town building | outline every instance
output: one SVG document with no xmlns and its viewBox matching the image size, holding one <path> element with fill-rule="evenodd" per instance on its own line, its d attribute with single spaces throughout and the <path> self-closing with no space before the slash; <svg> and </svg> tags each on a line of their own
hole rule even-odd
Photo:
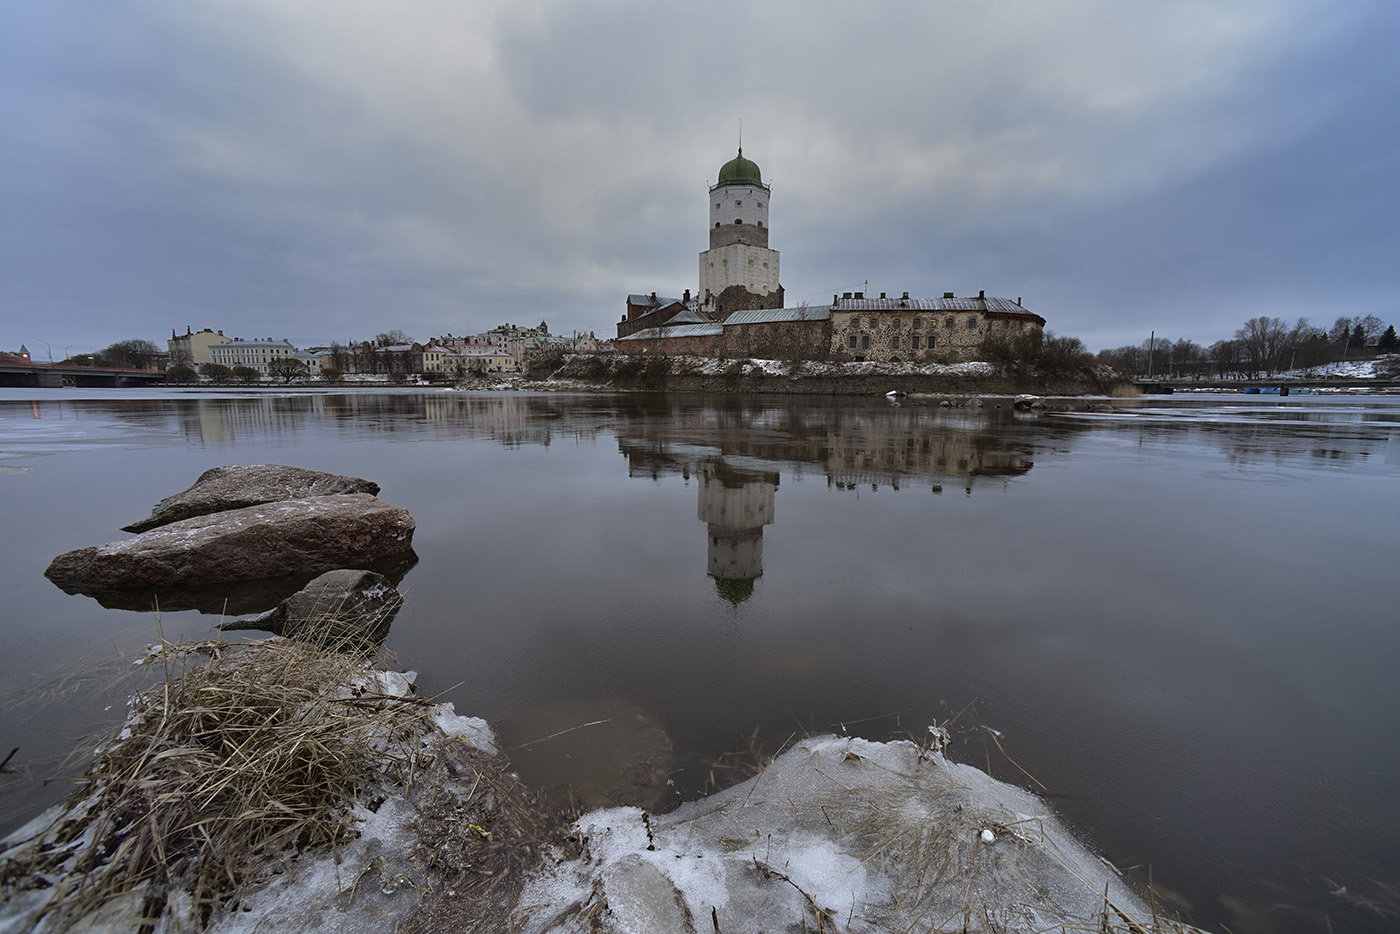
<svg viewBox="0 0 1400 934">
<path fill-rule="evenodd" d="M 891 362 L 952 362 L 974 359 L 988 336 L 1042 333 L 1046 319 L 1022 306 L 1021 301 L 990 296 L 960 297 L 946 291 L 941 298 L 911 297 L 907 291 L 896 297 L 867 298 L 863 292 L 834 295 L 831 304 L 784 307 L 784 290 L 779 279 L 779 253 L 769 247 L 771 189 L 762 182 L 761 170 L 739 150 L 738 156 L 721 167 L 717 184 L 709 188 L 709 248 L 700 254 L 699 290 L 694 298 L 688 290 L 679 298 L 643 293 L 629 294 L 614 344 L 616 351 L 632 354 L 693 355 L 726 358 L 803 359 Z"/>
<path fill-rule="evenodd" d="M 188 325 L 186 334 L 180 336 L 172 329 L 171 337 L 167 343 L 170 365 L 182 365 L 196 368 L 201 365 L 215 362 L 210 349 L 217 344 L 222 344 L 228 341 L 221 330 L 217 331 L 205 328 L 195 333 Z"/>
<path fill-rule="evenodd" d="M 243 366 L 251 368 L 264 376 L 271 375 L 271 363 L 275 360 L 295 357 L 298 353 L 298 349 L 285 339 L 276 340 L 270 338 L 246 340 L 239 338 L 209 345 L 210 362 L 228 367 Z"/>
</svg>

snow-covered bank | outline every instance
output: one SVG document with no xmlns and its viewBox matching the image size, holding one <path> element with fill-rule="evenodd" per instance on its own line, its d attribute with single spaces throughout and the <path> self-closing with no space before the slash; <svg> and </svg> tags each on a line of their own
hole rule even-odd
<svg viewBox="0 0 1400 934">
<path fill-rule="evenodd" d="M 1159 921 L 1109 865 L 1080 844 L 1035 796 L 943 757 L 944 732 L 932 728 L 926 745 L 819 736 L 802 740 L 748 781 L 660 816 L 625 807 L 589 812 L 570 825 L 548 820 L 508 772 L 485 723 L 411 696 L 411 676 L 374 670 L 280 639 L 224 656 L 214 642 L 192 648 L 215 656 L 208 666 L 158 686 L 137 700 L 123 732 L 103 749 L 76 797 L 8 838 L 0 855 L 0 933 L 136 930 L 145 920 L 155 932 L 206 930 L 231 934 L 278 930 L 344 932 L 484 930 L 533 934 L 698 934 L 704 932 L 1046 931 L 1163 932 L 1187 929 Z M 343 679 L 254 715 L 207 701 L 230 681 L 257 680 L 262 665 L 282 666 L 309 684 L 339 670 Z M 357 780 L 326 799 L 322 777 L 285 791 L 266 765 L 292 771 L 307 757 L 280 758 L 289 737 L 295 750 L 328 747 L 345 737 Z M 276 847 L 239 853 L 215 822 L 250 820 L 243 835 L 258 837 L 260 821 L 278 825 Z M 254 757 L 253 794 L 216 813 L 215 801 Z M 277 758 L 254 747 L 277 724 Z M 312 800 L 324 813 L 299 815 L 289 831 L 280 825 Z M 191 715 L 202 725 L 193 736 L 171 725 Z M 275 696 L 285 698 L 287 678 L 279 672 Z M 170 851 L 151 854 L 139 868 L 142 846 Z M 166 835 L 151 837 L 146 824 L 166 826 Z"/>
</svg>

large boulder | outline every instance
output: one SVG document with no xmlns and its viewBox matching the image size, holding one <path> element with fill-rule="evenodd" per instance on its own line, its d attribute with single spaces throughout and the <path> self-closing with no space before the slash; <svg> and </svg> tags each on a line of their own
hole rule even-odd
<svg viewBox="0 0 1400 934">
<path fill-rule="evenodd" d="M 372 481 L 283 465 L 229 465 L 206 470 L 191 487 L 158 503 L 148 518 L 124 527 L 124 531 L 143 532 L 184 519 L 268 503 L 309 497 L 361 493 L 377 496 L 381 487 Z"/>
<path fill-rule="evenodd" d="M 221 623 L 221 630 L 256 629 L 299 640 L 335 647 L 369 648 L 381 644 L 388 633 L 392 622 L 404 600 L 388 578 L 368 570 L 338 569 L 321 574 L 270 611 L 255 617 Z"/>
<path fill-rule="evenodd" d="M 360 493 L 309 497 L 245 507 L 173 522 L 122 541 L 74 550 L 56 557 L 44 574 L 66 592 L 124 591 L 192 586 L 279 577 L 344 568 L 363 568 L 410 550 L 415 523 L 406 510 L 391 506 L 371 495 Z"/>
</svg>

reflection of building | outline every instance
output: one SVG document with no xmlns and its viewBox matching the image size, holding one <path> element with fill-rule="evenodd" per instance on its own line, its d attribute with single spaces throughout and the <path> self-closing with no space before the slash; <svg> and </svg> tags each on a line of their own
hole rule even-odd
<svg viewBox="0 0 1400 934">
<path fill-rule="evenodd" d="M 1019 476 L 1029 471 L 1034 464 L 1027 451 L 1007 449 L 998 436 L 971 431 L 911 431 L 908 425 L 885 420 L 851 425 L 829 434 L 826 449 L 826 471 L 829 483 L 838 489 L 855 489 L 862 486 L 888 485 L 895 489 L 913 478 L 933 480 L 935 490 L 941 489 L 941 480 L 959 481 L 970 493 L 975 478 Z"/>
<path fill-rule="evenodd" d="M 708 538 L 707 569 L 721 595 L 735 604 L 751 596 L 755 580 L 762 575 L 763 526 L 773 523 L 775 495 L 779 480 L 778 472 L 743 470 L 732 467 L 723 460 L 713 460 L 702 465 L 699 474 L 698 518 L 707 524 Z"/>
</svg>

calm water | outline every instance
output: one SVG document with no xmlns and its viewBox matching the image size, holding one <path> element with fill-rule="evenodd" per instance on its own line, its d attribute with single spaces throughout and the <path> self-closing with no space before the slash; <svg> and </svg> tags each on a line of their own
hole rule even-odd
<svg viewBox="0 0 1400 934">
<path fill-rule="evenodd" d="M 1118 414 L 1019 416 L 1006 409 L 950 410 L 874 400 L 390 393 L 298 395 L 0 390 L 0 481 L 5 651 L 0 656 L 0 755 L 21 749 L 0 781 L 0 829 L 11 827 L 62 792 L 63 755 L 119 718 L 129 658 L 157 636 L 155 614 L 108 609 L 50 586 L 41 573 L 56 553 L 121 537 L 117 530 L 215 464 L 276 462 L 368 477 L 416 518 L 418 563 L 401 584 L 409 600 L 388 641 L 403 665 L 421 671 L 421 687 L 493 722 L 527 780 L 571 786 L 584 802 L 631 801 L 659 807 L 741 775 L 745 764 L 796 732 L 842 730 L 883 739 L 952 719 L 958 757 L 1039 791 L 1119 866 L 1147 868 L 1195 922 L 1240 931 L 1390 931 L 1400 924 L 1400 754 L 1393 739 L 1400 702 L 1396 519 L 1400 516 L 1400 399 L 1175 397 L 1128 403 Z M 160 614 L 165 636 L 206 637 L 217 618 L 190 611 Z"/>
</svg>

